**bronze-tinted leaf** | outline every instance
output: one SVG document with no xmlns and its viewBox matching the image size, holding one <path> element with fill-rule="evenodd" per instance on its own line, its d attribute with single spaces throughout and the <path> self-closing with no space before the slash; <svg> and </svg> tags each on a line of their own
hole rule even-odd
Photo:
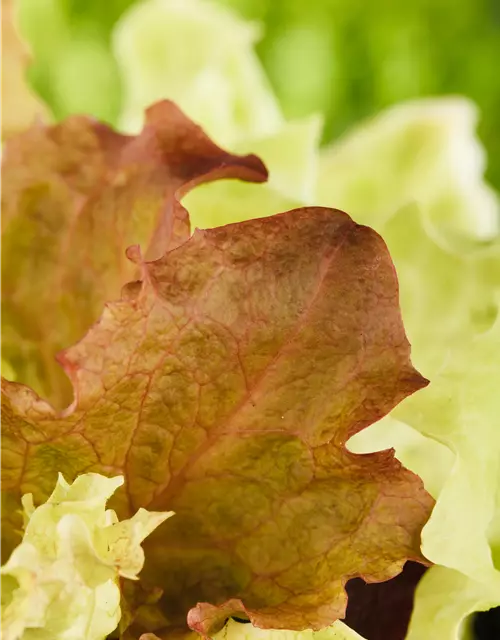
<svg viewBox="0 0 500 640">
<path fill-rule="evenodd" d="M 126 489 L 114 505 L 124 516 L 141 506 L 175 511 L 177 515 L 159 528 L 145 544 L 147 563 L 141 576 L 146 588 L 162 588 L 160 607 L 174 628 L 188 624 L 205 635 L 219 630 L 228 615 L 247 615 L 257 626 L 289 629 L 322 628 L 345 614 L 345 581 L 360 576 L 372 583 L 398 575 L 407 559 L 420 561 L 420 533 L 433 505 L 419 478 L 403 468 L 390 451 L 356 456 L 344 447 L 349 437 L 389 412 L 401 400 L 427 383 L 410 364 L 410 348 L 401 322 L 396 274 L 384 243 L 374 231 L 356 224 L 342 211 L 308 207 L 272 217 L 195 233 L 191 238 L 156 261 L 141 262 L 141 282 L 125 288 L 122 300 L 107 304 L 100 319 L 77 345 L 65 351 L 60 359 L 73 383 L 76 402 L 60 413 L 25 387 L 11 382 L 4 385 L 2 487 L 10 505 L 17 504 L 22 493 L 33 491 L 36 501 L 45 498 L 60 470 L 69 478 L 89 470 L 126 476 Z M 10 507 L 11 524 L 4 527 L 9 545 L 13 544 L 14 514 Z"/>
<path fill-rule="evenodd" d="M 255 156 L 235 156 L 220 149 L 172 103 L 165 101 L 148 109 L 144 130 L 136 137 L 123 136 L 87 117 L 72 117 L 60 124 L 48 127 L 38 124 L 8 142 L 4 153 L 2 207 L 2 318 L 3 356 L 12 366 L 21 382 L 28 384 L 59 407 L 71 403 L 71 387 L 54 359 L 57 352 L 78 340 L 99 316 L 105 301 L 119 298 L 121 286 L 136 276 L 136 267 L 124 257 L 127 246 L 139 243 L 146 251 L 146 257 L 161 257 L 166 250 L 186 240 L 190 233 L 188 215 L 177 199 L 196 184 L 223 177 L 263 182 L 267 176 L 265 168 Z"/>
</svg>

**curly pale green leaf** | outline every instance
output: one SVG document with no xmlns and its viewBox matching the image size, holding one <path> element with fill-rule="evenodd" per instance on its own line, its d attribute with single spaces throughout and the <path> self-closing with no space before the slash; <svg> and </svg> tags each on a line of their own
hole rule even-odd
<svg viewBox="0 0 500 640">
<path fill-rule="evenodd" d="M 213 640 L 363 640 L 360 635 L 355 632 L 340 621 L 338 621 L 331 626 L 316 632 L 309 630 L 299 632 L 259 629 L 250 624 L 242 624 L 230 619 L 223 629 L 217 634 L 213 635 Z"/>
<path fill-rule="evenodd" d="M 407 401 L 395 413 L 421 432 L 444 444 L 455 453 L 456 459 L 450 474 L 445 482 L 432 515 L 422 534 L 423 550 L 426 556 L 441 567 L 432 570 L 417 591 L 415 616 L 411 628 L 411 639 L 420 640 L 428 637 L 427 621 L 431 619 L 436 608 L 440 608 L 440 637 L 453 639 L 457 638 L 457 631 L 466 615 L 500 605 L 500 444 L 498 421 L 500 410 L 498 391 L 500 380 L 498 357 L 500 350 L 500 318 L 487 332 L 471 338 L 455 351 L 417 402 Z"/>
<path fill-rule="evenodd" d="M 399 209 L 410 204 L 417 203 L 426 217 L 442 227 L 480 238 L 489 238 L 499 231 L 499 203 L 497 195 L 484 183 L 485 153 L 474 132 L 477 120 L 476 107 L 465 99 L 459 97 L 422 100 L 395 106 L 358 127 L 323 153 L 318 180 L 318 203 L 348 210 L 354 218 L 381 231 L 385 222 Z"/>
<path fill-rule="evenodd" d="M 18 640 L 32 635 L 43 640 L 102 640 L 117 627 L 120 617 L 120 590 L 118 584 L 118 576 L 136 579 L 144 564 L 144 553 L 140 545 L 146 536 L 173 514 L 169 513 L 150 513 L 142 509 L 130 520 L 119 522 L 115 513 L 105 509 L 106 502 L 123 482 L 123 477 L 108 478 L 92 473 L 79 476 L 70 486 L 59 473 L 55 489 L 45 503 L 35 509 L 31 493 L 23 496 L 25 530 L 23 538 L 1 570 L 2 582 L 2 629 L 6 640 Z"/>
<path fill-rule="evenodd" d="M 487 329 L 495 321 L 497 290 L 492 265 L 495 259 L 494 244 L 460 243 L 458 238 L 449 242 L 417 207 L 413 206 L 398 211 L 383 227 L 381 233 L 388 246 L 395 264 L 400 284 L 402 315 L 412 348 L 413 359 L 417 365 L 429 378 L 433 378 L 454 351 L 458 349 L 477 332 Z M 485 277 L 486 270 L 490 276 Z"/>
</svg>

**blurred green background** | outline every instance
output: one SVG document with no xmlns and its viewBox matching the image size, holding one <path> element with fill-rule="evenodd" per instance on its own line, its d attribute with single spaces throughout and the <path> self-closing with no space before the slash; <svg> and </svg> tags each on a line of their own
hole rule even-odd
<svg viewBox="0 0 500 640">
<path fill-rule="evenodd" d="M 460 94 L 470 97 L 481 109 L 479 132 L 489 156 L 487 178 L 496 188 L 500 189 L 500 73 L 500 0 L 494 0 L 321 0 L 216 0 L 241 14 L 262 24 L 262 35 L 257 50 L 287 117 L 298 117 L 320 110 L 325 116 L 323 143 L 336 138 L 354 123 L 392 104 L 415 97 Z M 135 0 L 20 0 L 22 31 L 32 47 L 34 62 L 29 75 L 37 90 L 50 105 L 57 117 L 84 110 L 112 123 L 116 123 L 122 98 L 119 74 L 109 46 L 113 24 Z"/>
</svg>

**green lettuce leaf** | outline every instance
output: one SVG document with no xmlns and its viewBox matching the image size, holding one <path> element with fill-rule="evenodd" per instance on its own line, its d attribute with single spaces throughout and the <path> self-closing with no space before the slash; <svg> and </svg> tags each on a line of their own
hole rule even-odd
<svg viewBox="0 0 500 640">
<path fill-rule="evenodd" d="M 468 633 L 467 617 L 475 612 L 487 610 L 499 604 L 498 588 L 493 585 L 476 581 L 457 571 L 441 566 L 431 568 L 424 576 L 418 586 L 416 592 L 415 605 L 406 640 L 425 640 L 429 638 L 437 637 L 441 640 L 474 640 Z"/>
<path fill-rule="evenodd" d="M 229 154 L 215 145 L 170 102 L 162 102 L 148 109 L 145 127 L 137 137 L 123 136 L 89 118 L 75 117 L 52 127 L 35 126 L 7 142 L 3 164 L 2 313 L 3 357 L 15 372 L 16 379 L 29 385 L 60 407 L 69 404 L 72 392 L 67 379 L 54 360 L 56 353 L 76 340 L 97 320 L 105 302 L 118 297 L 122 285 L 137 276 L 137 267 L 126 259 L 125 251 L 133 242 L 142 244 L 148 257 L 157 257 L 190 236 L 189 218 L 177 199 L 199 182 L 225 177 L 262 181 L 267 175 L 265 168 L 255 156 L 240 157 Z"/>
<path fill-rule="evenodd" d="M 107 478 L 94 472 L 78 476 L 71 486 L 60 473 L 55 488 L 45 503 L 35 509 L 31 493 L 23 496 L 25 528 L 23 539 L 0 571 L 2 580 L 2 629 L 4 639 L 36 638 L 40 640 L 102 640 L 117 627 L 120 617 L 120 590 L 118 580 L 120 576 L 135 580 L 144 563 L 144 553 L 140 545 L 147 536 L 173 513 L 151 513 L 141 508 L 131 519 L 119 522 L 115 512 L 105 509 L 106 502 L 123 482 L 123 477 Z"/>
<path fill-rule="evenodd" d="M 403 442 L 403 447 L 396 445 L 398 456 L 406 466 L 421 475 L 427 488 L 437 499 L 437 504 L 422 534 L 422 549 L 425 556 L 440 566 L 431 569 L 417 588 L 414 611 L 407 640 L 425 640 L 432 635 L 448 640 L 463 640 L 466 616 L 500 605 L 500 440 L 498 436 L 498 418 L 500 411 L 497 390 L 500 380 L 498 361 L 500 350 L 500 320 L 499 316 L 490 330 L 475 335 L 462 333 L 462 342 L 455 342 L 454 348 L 442 351 L 442 367 L 434 371 L 432 384 L 419 395 L 418 401 L 408 400 L 392 413 L 435 441 L 433 447 L 428 446 L 432 440 L 419 442 L 417 453 L 406 448 L 408 440 Z M 442 453 L 436 457 L 435 445 L 440 441 L 456 457 L 451 468 L 448 454 L 445 479 L 440 472 L 437 484 L 434 471 L 443 463 Z M 381 432 L 385 441 L 394 446 L 393 435 L 380 423 L 379 434 L 372 434 L 372 443 Z M 354 451 L 373 451 L 364 433 L 358 435 L 363 446 L 354 446 Z M 478 284 L 485 283 L 476 278 Z"/>
<path fill-rule="evenodd" d="M 457 350 L 434 378 L 433 383 L 415 404 L 410 400 L 394 413 L 415 428 L 448 446 L 456 455 L 454 466 L 441 492 L 432 516 L 423 533 L 422 546 L 425 555 L 432 561 L 459 571 L 480 583 L 496 585 L 500 595 L 500 573 L 498 563 L 498 540 L 492 541 L 489 526 L 498 521 L 498 490 L 500 474 L 500 439 L 498 425 L 500 410 L 497 391 L 499 379 L 498 356 L 500 349 L 500 317 L 489 330 L 470 339 L 461 350 Z"/>
<path fill-rule="evenodd" d="M 127 492 L 118 492 L 113 504 L 124 518 L 140 507 L 176 511 L 176 518 L 163 524 L 149 540 L 142 580 L 146 588 L 164 591 L 157 605 L 172 628 L 189 624 L 206 634 L 220 630 L 227 616 L 243 611 L 258 626 L 286 629 L 323 628 L 344 615 L 346 603 L 345 582 L 356 575 L 375 583 L 397 575 L 408 558 L 421 562 L 420 533 L 434 503 L 417 477 L 400 466 L 391 452 L 358 456 L 344 448 L 348 438 L 388 413 L 398 402 L 427 383 L 412 367 L 399 310 L 396 274 L 384 243 L 376 233 L 355 223 L 343 212 L 321 208 L 305 208 L 279 215 L 196 233 L 159 260 L 145 262 L 137 249 L 128 252 L 142 278 L 125 287 L 121 301 L 107 304 L 100 319 L 77 345 L 65 350 L 59 358 L 73 384 L 75 401 L 63 412 L 55 409 L 22 384 L 3 382 L 3 445 L 4 549 L 15 544 L 19 522 L 15 512 L 22 494 L 31 490 L 38 502 L 46 498 L 59 471 L 71 478 L 88 471 L 125 475 Z M 184 137 L 186 147 L 199 130 Z"/>
<path fill-rule="evenodd" d="M 417 203 L 424 216 L 444 229 L 456 231 L 478 238 L 490 238 L 498 232 L 500 209 L 497 195 L 484 183 L 485 153 L 474 132 L 477 119 L 476 109 L 470 101 L 456 97 L 413 101 L 390 108 L 371 120 L 358 126 L 322 154 L 318 183 L 318 203 L 341 208 L 350 212 L 357 221 L 371 225 L 379 231 L 396 211 L 410 204 Z"/>
<path fill-rule="evenodd" d="M 229 10 L 207 0 L 148 0 L 135 5 L 121 17 L 113 32 L 114 53 L 121 69 L 125 88 L 124 109 L 120 125 L 124 130 L 135 132 L 141 128 L 145 108 L 153 102 L 167 98 L 174 100 L 191 118 L 202 123 L 208 134 L 218 143 L 230 146 L 243 137 L 260 137 L 273 133 L 282 122 L 281 114 L 266 77 L 253 50 L 253 44 L 258 34 L 256 26 L 242 20 Z"/>
<path fill-rule="evenodd" d="M 261 629 L 249 624 L 244 624 L 233 619 L 229 619 L 227 623 L 222 630 L 212 636 L 213 640 L 364 640 L 361 636 L 340 621 L 335 622 L 334 624 L 319 631 L 306 630 L 302 631 L 276 630 Z M 168 635 L 157 635 L 153 633 L 146 633 L 140 636 L 140 640 L 157 640 L 168 639 Z M 184 636 L 187 640 L 192 636 Z M 200 637 L 193 634 L 193 638 Z"/>
<path fill-rule="evenodd" d="M 497 293 L 493 265 L 495 258 L 495 243 L 459 242 L 459 238 L 439 233 L 434 224 L 416 206 L 401 209 L 382 227 L 381 234 L 387 244 L 396 267 L 400 284 L 400 299 L 403 317 L 413 351 L 413 357 L 417 365 L 428 377 L 433 379 L 456 350 L 461 350 L 464 343 L 476 333 L 488 329 L 495 320 L 497 309 L 496 299 Z M 486 270 L 491 274 L 485 278 Z"/>
<path fill-rule="evenodd" d="M 309 630 L 298 632 L 274 630 L 266 630 L 257 628 L 250 624 L 242 624 L 230 619 L 222 631 L 214 635 L 213 640 L 363 640 L 360 636 L 340 621 L 335 622 L 332 626 L 316 632 Z"/>
</svg>

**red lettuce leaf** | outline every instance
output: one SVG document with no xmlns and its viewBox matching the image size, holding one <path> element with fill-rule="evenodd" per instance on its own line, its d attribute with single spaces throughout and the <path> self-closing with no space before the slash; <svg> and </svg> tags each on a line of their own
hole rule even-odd
<svg viewBox="0 0 500 640">
<path fill-rule="evenodd" d="M 107 304 L 100 319 L 79 343 L 62 353 L 60 360 L 73 384 L 75 401 L 66 411 L 57 411 L 25 386 L 7 382 L 3 386 L 3 491 L 6 501 L 6 546 L 16 543 L 16 508 L 23 493 L 33 492 L 36 502 L 46 498 L 59 470 L 69 479 L 86 471 L 126 475 L 125 489 L 113 505 L 123 517 L 141 507 L 173 510 L 177 513 L 154 533 L 145 544 L 147 561 L 140 582 L 164 592 L 158 604 L 173 628 L 184 626 L 187 614 L 190 627 L 206 635 L 219 629 L 228 615 L 247 615 L 257 626 L 289 629 L 322 628 L 346 613 L 345 582 L 359 575 L 369 582 L 386 581 L 400 572 L 407 558 L 421 562 L 420 534 L 434 504 L 418 477 L 402 467 L 391 451 L 356 456 L 344 447 L 348 438 L 389 412 L 399 401 L 428 383 L 412 367 L 398 304 L 397 278 L 385 244 L 374 231 L 354 223 L 344 212 L 321 208 L 306 208 L 267 218 L 200 232 L 156 261 L 143 262 L 137 249 L 129 252 L 141 269 L 141 279 L 126 286 L 121 301 Z"/>
<path fill-rule="evenodd" d="M 137 137 L 124 136 L 87 117 L 72 117 L 60 124 L 48 127 L 37 124 L 24 133 L 9 140 L 4 152 L 2 208 L 2 319 L 3 355 L 17 374 L 17 379 L 31 386 L 55 405 L 61 407 L 71 403 L 71 387 L 54 358 L 57 352 L 77 341 L 99 316 L 105 301 L 118 298 L 121 286 L 136 276 L 136 269 L 125 257 L 125 249 L 134 242 L 145 246 L 147 258 L 156 258 L 190 237 L 189 217 L 179 202 L 180 197 L 197 184 L 219 178 L 239 178 L 258 182 L 266 179 L 267 171 L 255 156 L 239 157 L 223 151 L 208 139 L 201 129 L 184 116 L 173 103 L 164 101 L 148 109 L 144 130 Z"/>
</svg>

